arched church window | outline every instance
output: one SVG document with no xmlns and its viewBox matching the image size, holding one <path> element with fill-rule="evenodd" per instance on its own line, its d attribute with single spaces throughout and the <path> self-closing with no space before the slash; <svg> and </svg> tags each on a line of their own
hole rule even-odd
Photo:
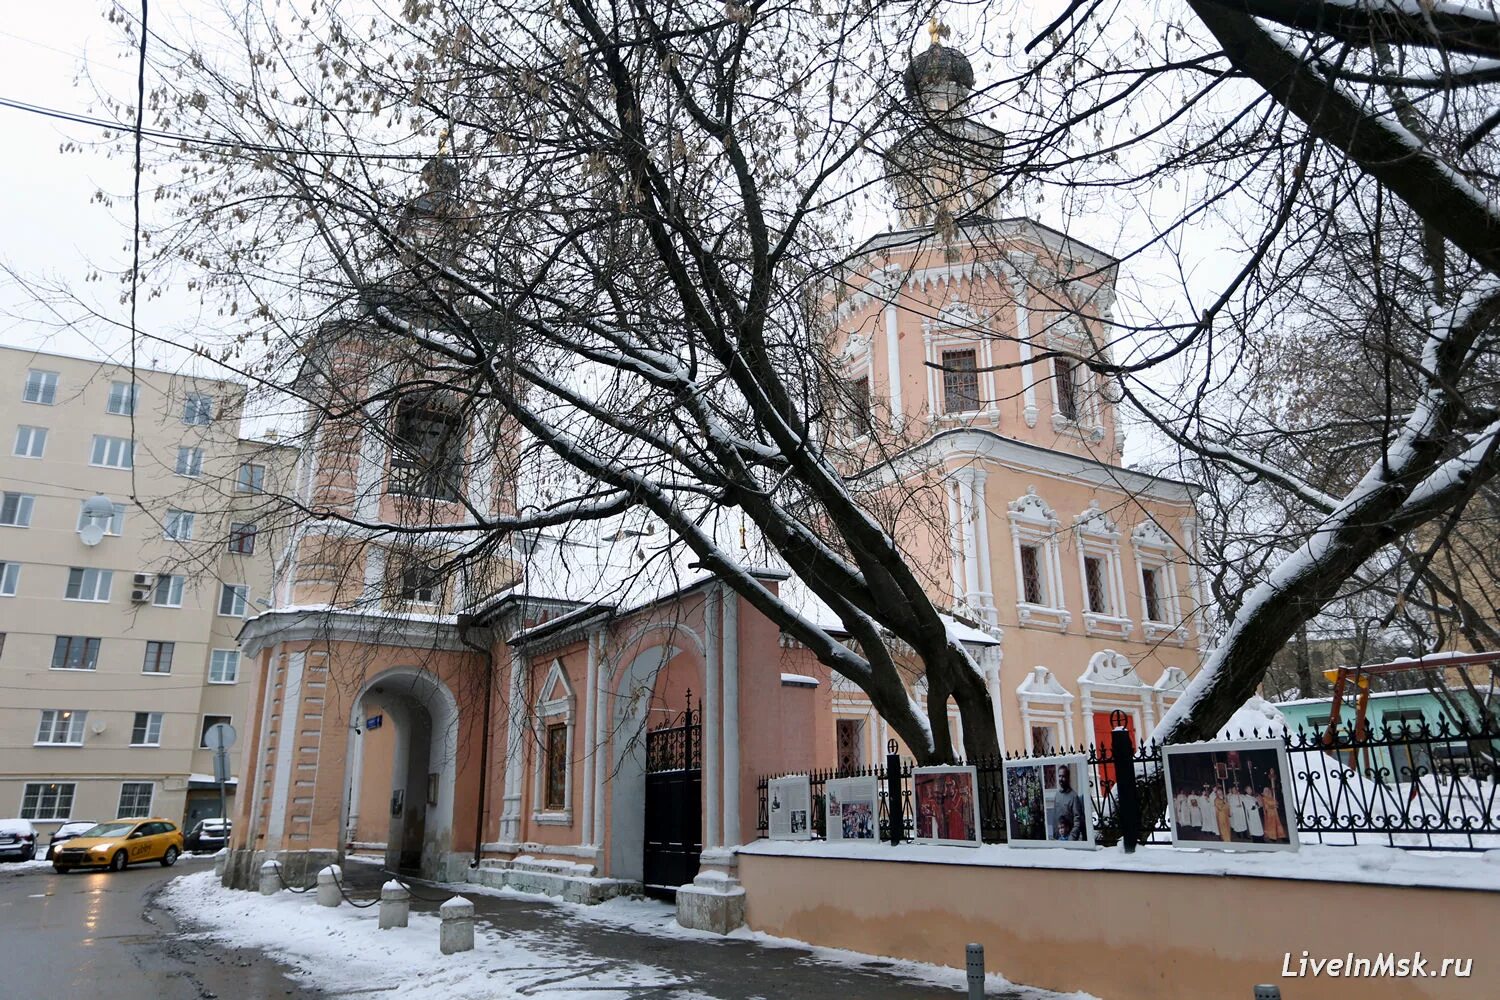
<svg viewBox="0 0 1500 1000">
<path fill-rule="evenodd" d="M 442 500 L 458 500 L 464 453 L 463 423 L 460 415 L 452 409 L 428 398 L 402 400 L 398 406 L 394 423 L 389 492 Z"/>
<path fill-rule="evenodd" d="M 976 351 L 972 349 L 944 350 L 941 356 L 943 372 L 943 407 L 945 414 L 967 413 L 979 410 L 981 405 Z"/>
</svg>

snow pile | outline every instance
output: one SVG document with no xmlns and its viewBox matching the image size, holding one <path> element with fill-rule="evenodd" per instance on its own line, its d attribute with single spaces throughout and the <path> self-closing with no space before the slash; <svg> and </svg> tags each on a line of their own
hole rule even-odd
<svg viewBox="0 0 1500 1000">
<path fill-rule="evenodd" d="M 1241 708 L 1237 709 L 1217 735 L 1217 740 L 1265 738 L 1283 735 L 1291 729 L 1287 719 L 1274 705 L 1258 695 L 1253 695 Z"/>
</svg>

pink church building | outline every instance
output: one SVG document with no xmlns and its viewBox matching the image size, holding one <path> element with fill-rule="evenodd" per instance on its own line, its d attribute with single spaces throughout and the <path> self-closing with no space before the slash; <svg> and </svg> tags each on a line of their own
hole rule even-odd
<svg viewBox="0 0 1500 1000">
<path fill-rule="evenodd" d="M 244 737 L 247 768 L 226 880 L 246 886 L 263 859 L 280 858 L 290 879 L 353 851 L 382 854 L 393 869 L 595 900 L 642 887 L 669 894 L 706 869 L 733 873 L 732 847 L 757 837 L 757 776 L 809 768 L 853 768 L 882 760 L 890 733 L 866 698 L 722 583 L 677 561 L 654 559 L 666 532 L 641 516 L 598 528 L 539 532 L 449 574 L 412 555 L 422 524 L 454 523 L 467 508 L 500 514 L 512 505 L 509 434 L 473 413 L 445 407 L 440 394 L 386 404 L 392 366 L 370 363 L 381 349 L 357 329 L 331 326 L 300 387 L 313 399 L 363 401 L 311 427 L 297 482 L 298 503 L 341 515 L 302 522 L 272 609 L 246 623 L 240 643 L 259 668 L 258 712 Z M 1117 397 L 1083 360 L 1106 357 L 1116 260 L 1032 220 L 985 217 L 990 192 L 983 170 L 949 163 L 913 135 L 889 156 L 902 227 L 867 242 L 829 308 L 847 415 L 836 430 L 852 484 L 877 503 L 896 492 L 906 499 L 899 537 L 985 674 L 1003 747 L 1041 753 L 1096 741 L 1117 708 L 1144 735 L 1178 695 L 1198 660 L 1196 525 L 1188 487 L 1123 467 Z M 964 116 L 974 73 L 960 52 L 937 43 L 911 61 L 905 82 L 913 107 L 983 139 L 986 130 Z M 791 596 L 804 590 L 749 540 L 744 562 L 769 587 Z M 438 189 L 448 167 L 438 160 L 427 179 Z"/>
</svg>

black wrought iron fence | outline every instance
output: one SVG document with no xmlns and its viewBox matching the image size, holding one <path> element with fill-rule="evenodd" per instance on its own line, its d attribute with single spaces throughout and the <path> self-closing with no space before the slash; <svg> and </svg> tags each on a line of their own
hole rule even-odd
<svg viewBox="0 0 1500 1000">
<path fill-rule="evenodd" d="M 1500 848 L 1500 725 L 1446 721 L 1332 730 L 1244 731 L 1208 745 L 1231 747 L 1232 740 L 1281 739 L 1287 753 L 1286 800 L 1295 817 L 1300 842 L 1340 845 L 1375 844 L 1418 850 L 1482 851 Z M 912 760 L 899 758 L 848 771 L 827 770 L 810 772 L 814 834 L 825 836 L 824 787 L 833 778 L 872 777 L 878 778 L 880 839 L 891 841 L 890 785 L 893 775 L 900 789 L 901 841 L 913 837 Z M 1141 801 L 1138 844 L 1171 844 L 1169 809 L 1165 794 L 1162 746 L 1151 743 L 1133 746 L 1128 766 L 1134 767 Z M 1121 764 L 1109 746 L 1089 746 L 1053 752 L 1083 754 L 1088 766 L 1090 796 L 1101 842 L 1112 843 L 1119 838 L 1116 773 Z M 973 760 L 978 777 L 982 841 L 993 844 L 1005 841 L 1004 762 L 1035 758 L 1023 753 Z M 767 797 L 769 775 L 759 779 L 758 831 L 764 836 L 768 826 Z"/>
</svg>

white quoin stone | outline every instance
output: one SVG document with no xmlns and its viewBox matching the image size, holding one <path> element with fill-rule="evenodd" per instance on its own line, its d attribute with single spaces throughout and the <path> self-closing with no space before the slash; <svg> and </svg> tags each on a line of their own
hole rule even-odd
<svg viewBox="0 0 1500 1000">
<path fill-rule="evenodd" d="M 439 906 L 440 918 L 440 951 L 446 955 L 474 949 L 474 904 L 462 896 L 454 896 Z"/>
<path fill-rule="evenodd" d="M 407 927 L 409 923 L 410 893 L 400 882 L 390 880 L 381 887 L 378 922 L 379 929 L 389 929 L 397 927 Z"/>
<path fill-rule="evenodd" d="M 281 889 L 281 880 L 279 872 L 279 864 L 274 860 L 267 860 L 261 865 L 259 879 L 259 891 L 261 895 L 268 896 L 274 895 Z"/>
<path fill-rule="evenodd" d="M 316 900 L 319 906 L 330 907 L 338 907 L 342 900 L 339 884 L 342 874 L 340 867 L 336 865 L 329 865 L 320 870 L 317 877 Z"/>
</svg>

